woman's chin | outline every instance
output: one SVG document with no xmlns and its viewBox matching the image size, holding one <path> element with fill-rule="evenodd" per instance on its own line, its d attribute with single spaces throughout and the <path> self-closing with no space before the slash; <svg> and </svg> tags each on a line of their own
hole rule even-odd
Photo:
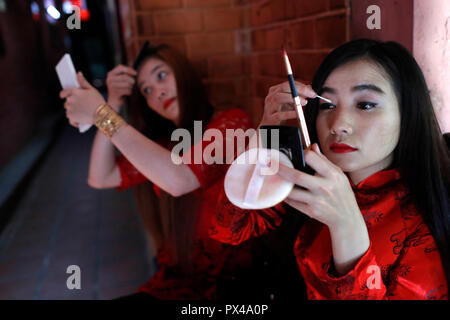
<svg viewBox="0 0 450 320">
<path fill-rule="evenodd" d="M 345 159 L 337 157 L 328 157 L 328 158 L 333 164 L 337 166 L 344 172 L 349 173 L 354 171 L 358 169 L 359 166 L 355 163 L 352 162 L 347 159 Z"/>
</svg>

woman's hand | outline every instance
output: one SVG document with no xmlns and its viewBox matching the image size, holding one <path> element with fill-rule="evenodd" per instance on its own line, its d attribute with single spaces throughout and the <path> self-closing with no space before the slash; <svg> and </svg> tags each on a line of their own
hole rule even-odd
<svg viewBox="0 0 450 320">
<path fill-rule="evenodd" d="M 293 100 L 288 80 L 286 82 L 270 87 L 268 94 L 265 99 L 264 113 L 260 125 L 279 125 L 281 121 L 298 118 L 294 107 L 287 111 L 280 110 L 283 105 L 289 104 L 293 105 Z M 306 98 L 314 98 L 316 95 L 311 86 L 299 82 L 295 82 L 297 90 L 302 106 L 307 104 Z"/>
<path fill-rule="evenodd" d="M 310 217 L 319 221 L 328 226 L 332 242 L 334 263 L 338 276 L 347 273 L 367 250 L 370 244 L 367 227 L 348 179 L 342 170 L 327 159 L 320 151 L 318 145 L 314 144 L 311 150 L 305 150 L 305 162 L 317 172 L 314 176 L 288 167 L 281 164 L 278 173 L 283 179 L 290 181 L 304 189 L 295 187 L 284 202 Z"/>
<path fill-rule="evenodd" d="M 285 201 L 288 204 L 311 217 L 325 224 L 331 229 L 341 228 L 347 226 L 357 220 L 361 221 L 362 216 L 350 184 L 348 179 L 342 170 L 331 162 L 321 153 L 317 144 L 314 144 L 311 150 L 305 150 L 305 162 L 317 172 L 314 176 L 282 165 L 280 163 L 280 169 L 278 174 L 284 179 L 293 182 L 296 186 Z"/>
<path fill-rule="evenodd" d="M 124 98 L 132 94 L 133 87 L 136 82 L 135 78 L 137 74 L 135 70 L 130 67 L 122 65 L 119 65 L 108 73 L 106 82 L 108 90 L 108 104 L 110 104 L 113 109 L 118 112 L 120 108 L 124 103 Z"/>
<path fill-rule="evenodd" d="M 106 103 L 101 94 L 92 86 L 89 83 L 84 77 L 80 71 L 77 75 L 78 81 L 80 84 L 81 88 L 65 89 L 60 92 L 60 98 L 66 99 L 64 106 L 66 110 L 66 115 L 69 121 L 72 126 L 78 126 L 79 123 L 88 124 L 94 124 L 94 115 L 97 108 L 101 105 Z"/>
</svg>

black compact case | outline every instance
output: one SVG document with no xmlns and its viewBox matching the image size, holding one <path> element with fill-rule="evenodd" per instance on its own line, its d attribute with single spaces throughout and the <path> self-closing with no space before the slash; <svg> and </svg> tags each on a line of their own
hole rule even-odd
<svg viewBox="0 0 450 320">
<path fill-rule="evenodd" d="M 314 171 L 305 163 L 302 143 L 300 131 L 298 127 L 281 125 L 267 126 L 265 125 L 260 127 L 260 135 L 262 143 L 262 147 L 269 149 L 277 149 L 285 154 L 292 162 L 295 169 L 314 175 Z M 278 146 L 272 141 L 272 137 L 276 138 L 277 134 L 274 130 L 278 130 L 278 138 L 279 136 Z"/>
</svg>

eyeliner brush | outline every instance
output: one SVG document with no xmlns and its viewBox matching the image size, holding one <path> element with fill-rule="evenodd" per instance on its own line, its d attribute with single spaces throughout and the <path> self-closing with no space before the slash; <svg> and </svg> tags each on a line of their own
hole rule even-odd
<svg viewBox="0 0 450 320">
<path fill-rule="evenodd" d="M 300 126 L 300 129 L 304 144 L 304 148 L 307 149 L 309 148 L 311 144 L 302 107 L 295 84 L 290 63 L 286 51 L 283 47 L 283 56 L 290 86 L 292 96 L 294 100 L 295 106 L 295 110 L 296 110 Z"/>
<path fill-rule="evenodd" d="M 318 98 L 325 101 L 329 103 L 332 103 L 332 101 L 328 99 L 318 95 L 317 94 L 315 98 Z"/>
</svg>

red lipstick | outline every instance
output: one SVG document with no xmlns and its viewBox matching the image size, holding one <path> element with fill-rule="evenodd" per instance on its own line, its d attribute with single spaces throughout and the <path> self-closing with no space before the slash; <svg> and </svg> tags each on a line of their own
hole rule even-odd
<svg viewBox="0 0 450 320">
<path fill-rule="evenodd" d="M 350 146 L 346 144 L 334 143 L 332 145 L 331 143 L 330 149 L 332 152 L 339 153 L 346 153 L 356 151 L 357 149 Z"/>
<path fill-rule="evenodd" d="M 164 109 L 166 109 L 176 100 L 175 96 L 174 98 L 166 99 L 168 100 L 164 101 L 163 106 Z"/>
</svg>

